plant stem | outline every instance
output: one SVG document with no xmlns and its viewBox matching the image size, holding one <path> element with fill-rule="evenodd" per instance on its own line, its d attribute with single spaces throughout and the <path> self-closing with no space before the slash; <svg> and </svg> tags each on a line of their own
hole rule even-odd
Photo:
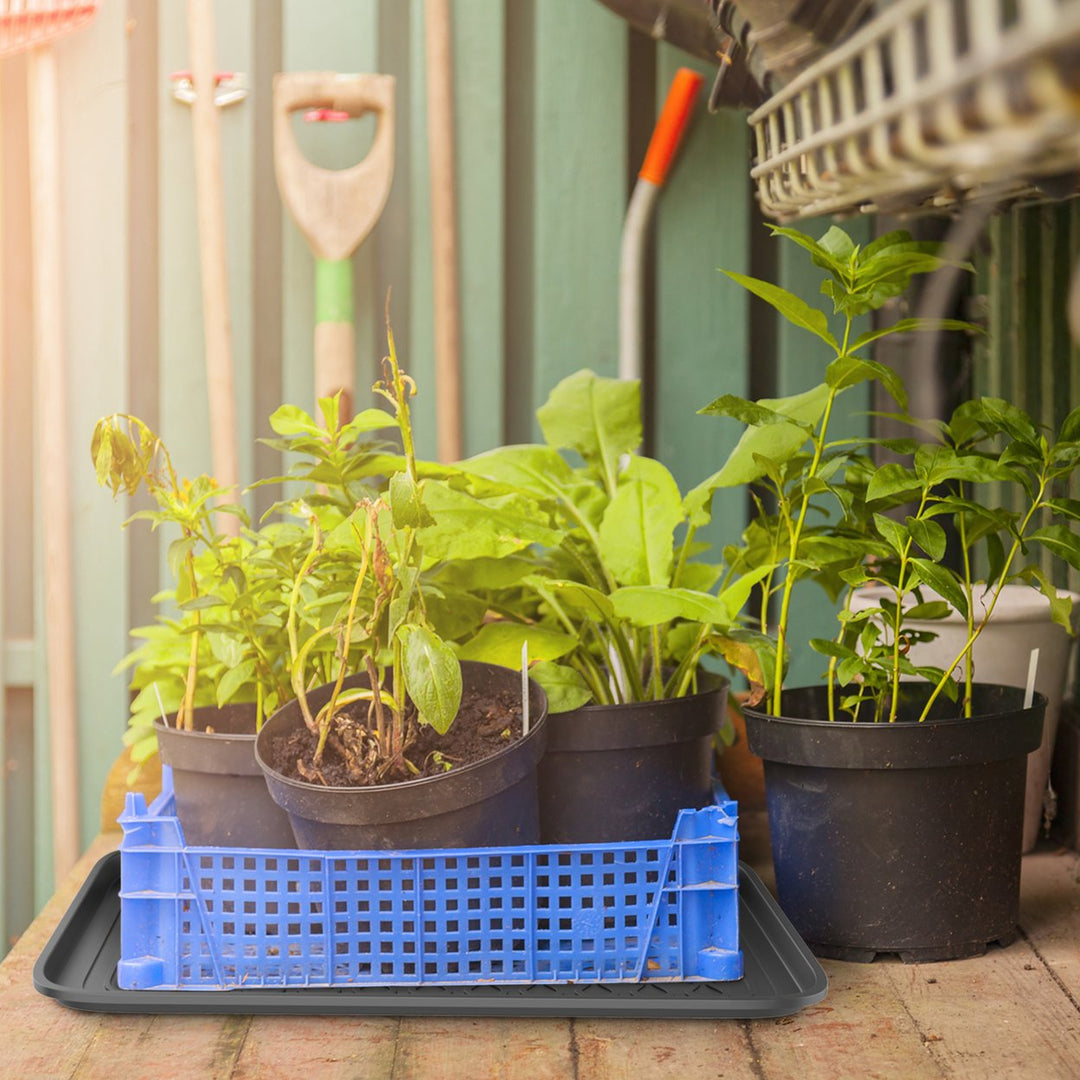
<svg viewBox="0 0 1080 1080">
<path fill-rule="evenodd" d="M 795 579 L 794 569 L 791 564 L 795 562 L 810 500 L 804 484 L 804 491 L 798 517 L 790 537 L 788 560 L 789 564 L 784 582 L 777 634 L 777 676 L 774 681 L 772 707 L 773 715 L 780 716 L 783 680 L 780 674 L 784 660 L 791 597 Z M 818 433 L 814 440 L 814 454 L 807 475 L 807 481 L 816 476 L 822 454 L 824 441 L 837 391 L 830 387 Z M 845 351 L 849 334 L 845 333 L 844 345 Z M 852 320 L 848 317 L 848 332 Z"/>
<path fill-rule="evenodd" d="M 903 620 L 903 599 L 906 594 L 905 581 L 913 539 L 909 535 L 901 555 L 897 584 L 894 590 L 896 598 L 896 611 L 894 616 L 893 637 L 893 650 L 889 722 L 896 721 L 899 703 L 900 663 L 900 645 Z M 929 495 L 928 489 L 923 488 L 918 509 L 915 518 L 919 518 L 923 512 Z"/>
<path fill-rule="evenodd" d="M 363 553 L 361 565 L 355 580 L 345 625 L 340 641 L 340 661 L 337 677 L 320 727 L 318 741 L 313 760 L 316 766 L 321 763 L 325 746 L 335 714 L 337 703 L 348 666 L 348 658 L 356 610 L 361 589 L 366 577 L 370 563 L 371 547 L 370 541 L 363 545 Z M 374 683 L 370 688 L 377 699 L 381 688 Z"/>
<path fill-rule="evenodd" d="M 961 661 L 970 654 L 975 643 L 992 616 L 999 596 L 1008 578 L 1008 573 L 1015 556 L 1021 547 L 1025 531 L 1036 512 L 1042 508 L 1042 498 L 1045 493 L 1047 480 L 1044 472 L 1040 477 L 1038 494 L 1019 529 L 998 578 L 990 604 L 983 619 L 970 635 L 967 642 L 959 654 L 952 662 L 932 692 L 919 717 L 919 722 L 925 720 L 937 698 Z"/>
<path fill-rule="evenodd" d="M 650 631 L 652 660 L 651 685 L 652 701 L 662 700 L 663 694 L 662 661 L 662 651 L 660 629 L 659 625 L 654 625 Z"/>
<path fill-rule="evenodd" d="M 310 548 L 297 573 L 291 592 L 286 627 L 291 659 L 291 685 L 299 703 L 307 728 L 314 733 L 317 727 L 315 719 L 312 715 L 307 700 L 306 689 L 303 676 L 303 666 L 299 661 L 299 649 L 296 619 L 301 584 L 317 559 L 321 546 L 321 535 L 316 516 L 312 513 L 309 520 L 313 527 L 313 534 Z"/>
<path fill-rule="evenodd" d="M 958 516 L 958 527 L 963 565 L 963 586 L 967 604 L 966 629 L 968 638 L 972 639 L 974 627 L 973 592 L 970 556 L 966 536 L 965 513 L 961 510 Z M 965 666 L 964 716 L 970 719 L 972 707 L 973 664 L 970 656 Z M 963 481 L 958 481 L 958 495 L 964 499 L 965 487 Z"/>
<path fill-rule="evenodd" d="M 194 698 L 198 672 L 198 655 L 200 639 L 201 612 L 197 609 L 194 613 L 195 626 L 192 636 L 187 673 L 185 679 L 185 688 L 184 697 L 180 712 L 177 718 L 178 726 L 189 731 L 193 729 Z M 193 552 L 189 549 L 185 557 L 185 567 L 188 575 L 191 598 L 195 600 L 199 596 Z"/>
<path fill-rule="evenodd" d="M 688 525 L 686 535 L 680 548 L 678 557 L 671 581 L 671 587 L 674 588 L 679 586 L 683 570 L 688 556 L 689 550 L 697 530 L 697 527 L 693 525 Z"/>
</svg>

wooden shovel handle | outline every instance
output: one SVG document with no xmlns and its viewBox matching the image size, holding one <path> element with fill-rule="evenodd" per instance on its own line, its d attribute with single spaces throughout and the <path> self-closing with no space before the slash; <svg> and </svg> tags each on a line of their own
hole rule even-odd
<svg viewBox="0 0 1080 1080">
<path fill-rule="evenodd" d="M 375 74 L 345 75 L 328 72 L 277 74 L 274 79 L 274 148 L 276 173 L 281 196 L 316 257 L 334 261 L 349 257 L 371 230 L 388 198 L 394 163 L 394 77 Z M 341 170 L 326 170 L 304 159 L 295 141 L 291 121 L 292 112 L 311 108 L 345 112 L 355 117 L 374 112 L 378 119 L 374 141 L 367 155 L 357 165 Z"/>
</svg>

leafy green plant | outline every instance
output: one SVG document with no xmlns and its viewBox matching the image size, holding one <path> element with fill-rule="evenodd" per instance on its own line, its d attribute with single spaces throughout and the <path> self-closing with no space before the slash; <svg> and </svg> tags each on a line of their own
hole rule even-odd
<svg viewBox="0 0 1080 1080">
<path fill-rule="evenodd" d="M 237 515 L 247 524 L 246 511 L 239 505 L 220 501 L 223 494 L 214 480 L 205 474 L 193 480 L 179 480 L 166 448 L 158 436 L 138 418 L 125 414 L 114 414 L 97 422 L 92 436 L 91 453 L 99 483 L 111 489 L 114 494 L 132 494 L 144 487 L 157 504 L 157 509 L 137 511 L 128 521 L 147 519 L 155 529 L 167 523 L 176 526 L 181 534 L 170 542 L 167 552 L 169 566 L 176 580 L 174 599 L 189 618 L 172 626 L 187 637 L 187 660 L 183 680 L 183 694 L 177 708 L 177 726 L 190 731 L 193 725 L 193 712 L 199 678 L 201 646 L 204 641 L 203 610 L 217 601 L 208 594 L 207 581 L 224 581 L 236 564 L 239 549 L 244 542 L 216 531 L 214 517 L 221 513 Z M 162 645 L 163 633 L 147 637 L 148 645 Z M 171 642 L 164 646 L 160 659 L 173 656 Z M 196 557 L 201 553 L 210 558 L 201 571 Z M 162 664 L 166 671 L 175 661 Z"/>
<path fill-rule="evenodd" d="M 963 404 L 947 422 L 923 421 L 907 415 L 907 394 L 900 375 L 868 356 L 869 345 L 890 334 L 945 329 L 976 330 L 965 322 L 908 319 L 854 336 L 853 319 L 903 291 L 914 274 L 932 271 L 943 264 L 933 246 L 913 241 L 906 232 L 893 232 L 861 248 L 836 226 L 817 241 L 795 230 L 775 228 L 773 232 L 800 245 L 827 275 L 821 289 L 845 327 L 839 338 L 830 331 L 827 313 L 772 284 L 729 272 L 729 277 L 773 306 L 782 316 L 826 345 L 824 382 L 796 396 L 753 402 L 725 394 L 701 411 L 740 420 L 747 428 L 723 467 L 704 484 L 706 489 L 753 482 L 764 492 L 741 543 L 725 552 L 731 566 L 744 574 L 766 565 L 759 622 L 763 633 L 771 627 L 770 604 L 777 603 L 777 655 L 785 657 L 790 635 L 791 596 L 800 580 L 817 580 L 834 599 L 870 581 L 886 586 L 890 594 L 877 608 L 853 612 L 846 601 L 839 615 L 840 628 L 834 641 L 814 640 L 812 646 L 828 657 L 829 715 L 835 716 L 837 684 L 849 689 L 838 704 L 857 718 L 897 719 L 902 675 L 924 679 L 933 686 L 920 718 L 924 719 L 942 693 L 957 700 L 956 669 L 966 660 L 963 708 L 970 713 L 972 669 L 970 651 L 990 619 L 1004 585 L 1018 578 L 1036 584 L 1050 598 L 1055 618 L 1068 625 L 1068 604 L 1027 558 L 1030 544 L 1039 544 L 1080 567 L 1080 542 L 1061 519 L 1078 520 L 1078 505 L 1059 494 L 1080 457 L 1080 412 L 1069 415 L 1053 443 L 1018 408 L 993 398 Z M 829 429 L 837 399 L 852 387 L 873 379 L 883 386 L 920 440 L 831 439 Z M 954 607 L 967 621 L 965 647 L 946 669 L 914 666 L 906 653 L 927 634 L 908 625 L 909 621 L 944 618 Z M 984 506 L 972 498 L 971 485 L 988 482 L 1016 485 L 1025 505 L 1017 512 Z M 784 666 L 779 664 L 769 690 L 772 713 L 780 714 Z M 977 611 L 974 566 L 984 562 L 988 569 L 982 614 Z M 876 445 L 884 445 L 898 460 L 880 467 L 872 459 Z"/>
<path fill-rule="evenodd" d="M 381 495 L 362 497 L 348 515 L 327 516 L 304 501 L 294 506 L 305 522 L 307 551 L 291 581 L 286 620 L 291 684 L 306 724 L 316 741 L 312 758 L 297 765 L 303 777 L 313 782 L 326 782 L 322 767 L 330 745 L 356 784 L 405 780 L 419 771 L 409 755 L 423 724 L 445 736 L 457 716 L 463 691 L 460 664 L 446 632 L 464 632 L 483 621 L 484 605 L 435 572 L 461 560 L 498 560 L 552 535 L 531 501 L 487 495 L 465 479 L 421 476 L 414 447 L 410 407 L 416 384 L 401 370 L 388 320 L 388 356 L 373 391 L 388 402 L 393 412 L 370 409 L 356 419 L 367 428 L 395 426 L 400 434 L 403 455 L 383 457 L 383 465 L 398 466 Z M 308 704 L 309 689 L 320 682 L 333 684 L 327 704 L 315 713 Z M 367 674 L 367 686 L 345 687 L 346 677 L 359 671 Z M 278 411 L 278 423 L 304 424 L 295 412 Z M 440 771 L 453 764 L 441 756 L 429 756 Z M 351 707 L 359 704 L 365 714 L 359 720 Z"/>
<path fill-rule="evenodd" d="M 540 556 L 504 567 L 485 598 L 489 607 L 503 618 L 485 624 L 458 649 L 462 657 L 519 665 L 522 643 L 527 640 L 533 675 L 545 688 L 553 711 L 566 711 L 591 701 L 603 705 L 684 696 L 696 687 L 704 658 L 719 655 L 760 684 L 772 653 L 766 638 L 739 625 L 738 617 L 755 582 L 770 572 L 766 565 L 740 576 L 729 573 L 716 592 L 724 568 L 696 559 L 703 549 L 694 536 L 710 519 L 705 491 L 695 489 L 684 497 L 670 472 L 658 461 L 634 454 L 642 441 L 640 383 L 601 377 L 586 369 L 559 382 L 537 414 L 547 444 L 503 447 L 462 462 L 459 470 L 503 486 L 508 493 L 528 495 L 546 513 L 557 535 Z"/>
</svg>

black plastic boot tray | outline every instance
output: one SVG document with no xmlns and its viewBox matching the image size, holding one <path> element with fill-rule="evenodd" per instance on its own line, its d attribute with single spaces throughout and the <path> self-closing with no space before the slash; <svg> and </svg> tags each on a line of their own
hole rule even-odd
<svg viewBox="0 0 1080 1080">
<path fill-rule="evenodd" d="M 116 967 L 120 952 L 120 855 L 115 851 L 98 862 L 44 949 L 33 971 L 36 990 L 74 1009 L 106 1013 L 384 1015 L 554 1017 L 745 1018 L 786 1016 L 823 999 L 827 992 L 827 979 L 822 969 L 752 869 L 739 864 L 740 944 L 744 954 L 744 978 L 731 982 L 667 982 L 580 984 L 487 985 L 207 991 L 127 991 L 117 988 Z"/>
</svg>

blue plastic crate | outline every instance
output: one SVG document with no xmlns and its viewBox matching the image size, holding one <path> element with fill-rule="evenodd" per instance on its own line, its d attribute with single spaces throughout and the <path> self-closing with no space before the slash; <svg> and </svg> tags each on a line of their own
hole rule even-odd
<svg viewBox="0 0 1080 1080">
<path fill-rule="evenodd" d="M 738 929 L 736 804 L 730 801 L 700 811 L 681 810 L 671 839 L 634 843 L 375 852 L 285 851 L 185 846 L 167 776 L 165 792 L 148 808 L 142 795 L 129 794 L 121 825 L 121 955 L 117 976 L 121 989 L 196 989 L 677 980 L 734 980 L 743 975 Z"/>
</svg>

